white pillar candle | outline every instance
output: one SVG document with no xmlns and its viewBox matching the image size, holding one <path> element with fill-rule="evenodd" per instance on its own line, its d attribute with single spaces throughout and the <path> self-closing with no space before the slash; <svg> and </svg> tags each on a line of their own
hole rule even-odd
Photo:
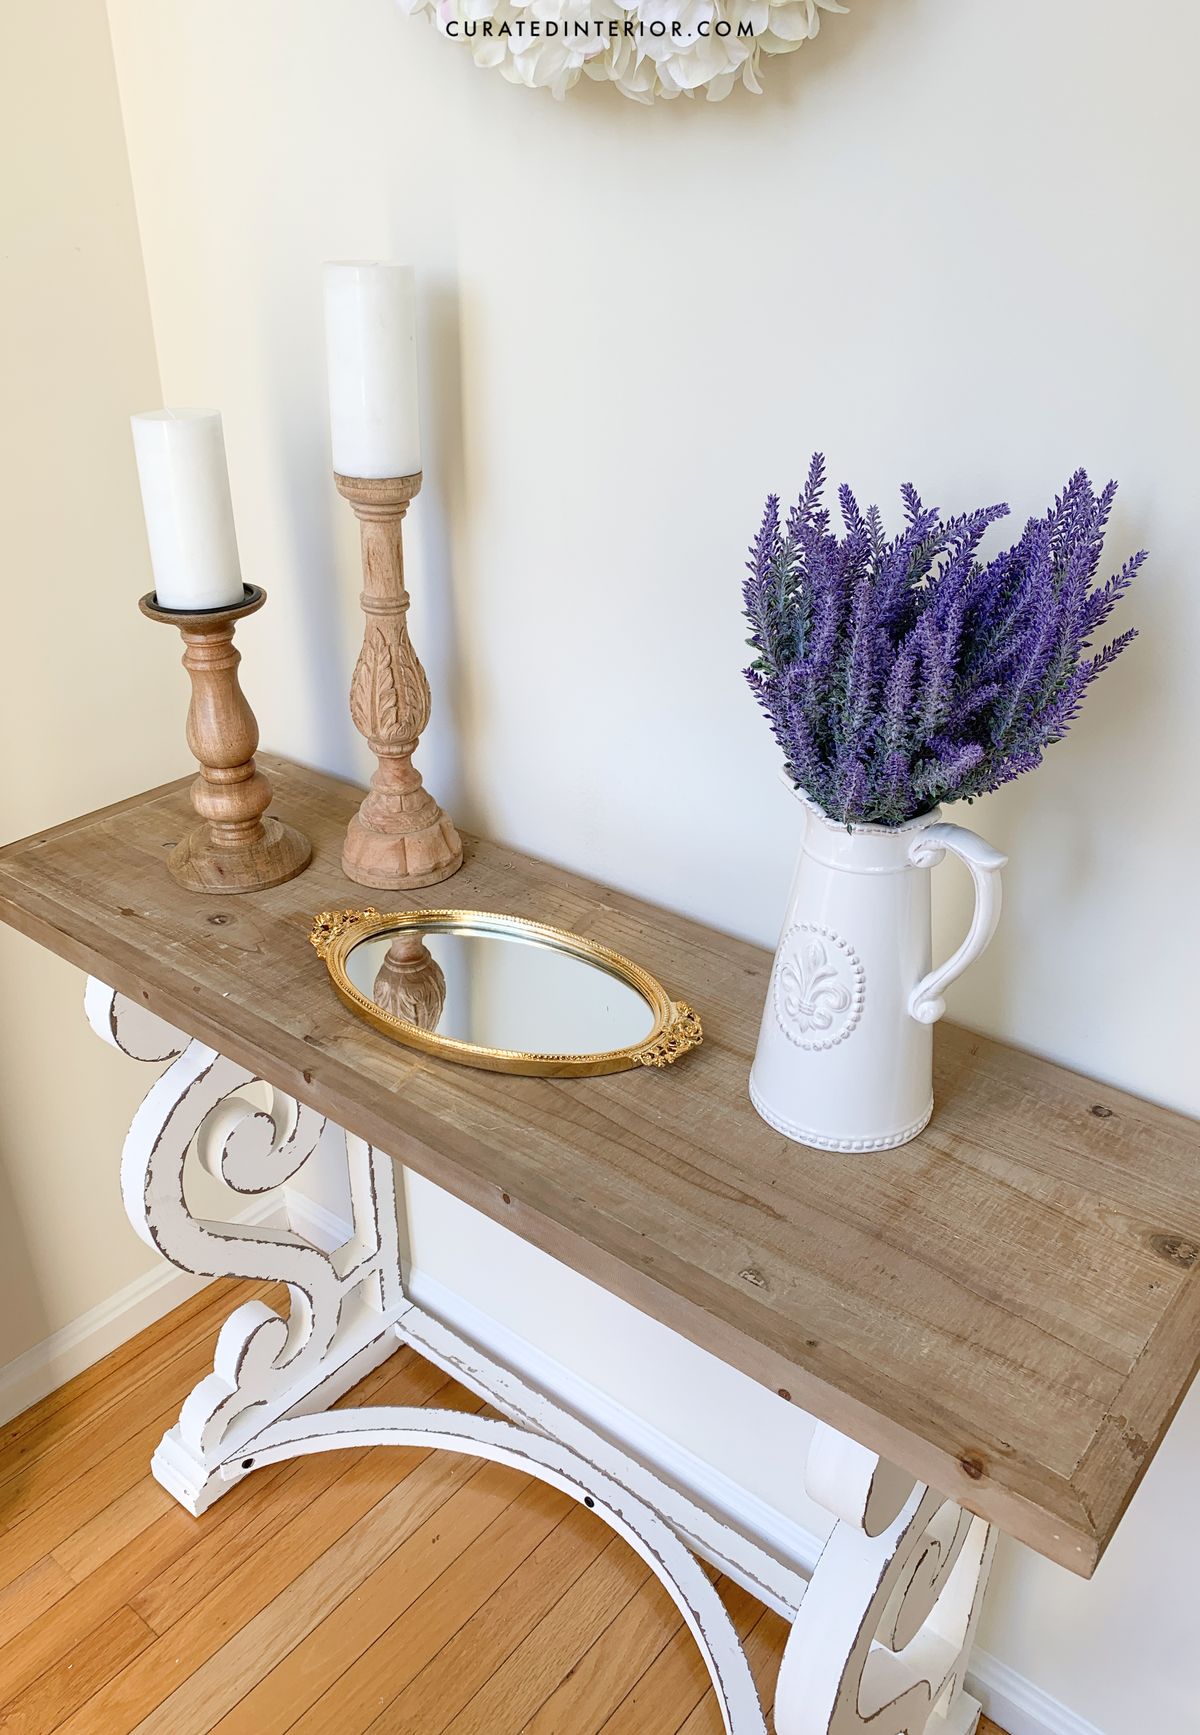
<svg viewBox="0 0 1200 1735">
<path fill-rule="evenodd" d="M 416 338 L 416 309 L 414 275 L 410 266 L 385 263 L 329 263 L 324 272 L 327 347 L 334 470 L 340 475 L 368 479 L 388 479 L 415 474 L 421 467 Z"/>
<path fill-rule="evenodd" d="M 165 610 L 199 610 L 231 607 L 243 601 L 244 591 L 236 539 L 221 418 L 215 411 L 164 409 L 133 416 L 132 426 L 158 606 Z"/>
</svg>

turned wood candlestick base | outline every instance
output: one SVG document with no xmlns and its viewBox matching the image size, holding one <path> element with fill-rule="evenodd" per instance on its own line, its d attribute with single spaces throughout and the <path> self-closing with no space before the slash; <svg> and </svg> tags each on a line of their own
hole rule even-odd
<svg viewBox="0 0 1200 1735">
<path fill-rule="evenodd" d="M 430 717 L 431 699 L 427 678 L 411 644 L 406 619 L 410 599 L 404 584 L 402 521 L 423 480 L 420 474 L 380 481 L 335 475 L 337 489 L 350 503 L 361 523 L 364 586 L 360 601 L 366 619 L 363 644 L 351 683 L 350 708 L 355 727 L 366 739 L 378 763 L 362 806 L 348 828 L 342 858 L 343 873 L 358 883 L 375 889 L 414 889 L 435 884 L 453 875 L 463 865 L 462 845 L 455 826 L 425 787 L 411 759 Z"/>
<path fill-rule="evenodd" d="M 160 610 L 153 592 L 141 598 L 139 606 L 148 618 L 178 627 L 185 643 L 183 663 L 191 678 L 192 694 L 187 723 L 187 741 L 201 768 L 192 790 L 192 803 L 202 822 L 184 836 L 166 863 L 176 881 L 192 892 L 240 893 L 266 889 L 286 882 L 302 871 L 311 858 L 311 844 L 302 833 L 266 813 L 272 798 L 271 786 L 253 760 L 259 737 L 256 719 L 241 689 L 237 673 L 240 655 L 233 645 L 235 622 L 261 608 L 267 595 L 260 587 L 247 586 L 245 600 L 234 607 L 209 611 Z"/>
</svg>

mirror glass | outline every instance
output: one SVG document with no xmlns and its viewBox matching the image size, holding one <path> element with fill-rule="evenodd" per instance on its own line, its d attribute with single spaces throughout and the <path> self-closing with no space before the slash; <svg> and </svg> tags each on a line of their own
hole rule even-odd
<svg viewBox="0 0 1200 1735">
<path fill-rule="evenodd" d="M 370 935 L 352 946 L 344 963 L 351 985 L 380 1008 L 431 1033 L 479 1047 L 525 1054 L 591 1055 L 635 1046 L 648 1039 L 655 1026 L 655 1012 L 639 990 L 596 960 L 542 938 L 476 923 L 455 923 L 424 928 L 406 927 Z"/>
</svg>

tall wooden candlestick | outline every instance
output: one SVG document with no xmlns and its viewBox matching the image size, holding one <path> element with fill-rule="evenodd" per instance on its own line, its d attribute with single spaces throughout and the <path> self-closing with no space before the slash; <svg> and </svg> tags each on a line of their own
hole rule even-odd
<svg viewBox="0 0 1200 1735">
<path fill-rule="evenodd" d="M 139 606 L 148 618 L 179 627 L 185 646 L 183 664 L 191 678 L 192 694 L 187 723 L 187 741 L 201 768 L 192 790 L 192 803 L 202 822 L 185 836 L 168 857 L 167 866 L 174 878 L 191 892 L 238 893 L 265 889 L 286 882 L 303 870 L 312 856 L 308 838 L 266 812 L 273 796 L 269 782 L 257 768 L 253 757 L 259 741 L 258 724 L 237 680 L 240 655 L 233 645 L 235 622 L 261 608 L 267 595 L 260 587 L 245 586 L 245 601 L 232 607 L 200 611 L 160 610 L 154 592 L 141 598 Z"/>
<path fill-rule="evenodd" d="M 411 759 L 430 717 L 431 699 L 427 678 L 412 646 L 407 627 L 409 596 L 404 584 L 402 521 L 423 480 L 420 473 L 384 480 L 335 476 L 336 485 L 360 519 L 364 584 L 360 602 L 366 618 L 363 643 L 350 688 L 351 717 L 378 761 L 367 795 L 348 828 L 342 858 L 343 872 L 357 883 L 379 889 L 413 889 L 433 884 L 452 876 L 462 864 L 462 845 L 455 826 L 424 785 Z"/>
</svg>

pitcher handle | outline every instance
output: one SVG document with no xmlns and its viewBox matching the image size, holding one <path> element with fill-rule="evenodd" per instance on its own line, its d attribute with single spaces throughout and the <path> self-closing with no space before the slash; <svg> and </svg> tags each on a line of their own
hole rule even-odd
<svg viewBox="0 0 1200 1735">
<path fill-rule="evenodd" d="M 975 906 L 971 926 L 963 943 L 946 963 L 928 973 L 910 993 L 908 1011 L 919 1023 L 932 1024 L 945 1014 L 944 990 L 983 952 L 996 930 L 1001 910 L 1001 870 L 1008 858 L 972 831 L 952 823 L 936 823 L 919 832 L 909 846 L 908 859 L 916 867 L 933 867 L 949 852 L 964 862 L 971 874 L 975 890 Z"/>
</svg>

